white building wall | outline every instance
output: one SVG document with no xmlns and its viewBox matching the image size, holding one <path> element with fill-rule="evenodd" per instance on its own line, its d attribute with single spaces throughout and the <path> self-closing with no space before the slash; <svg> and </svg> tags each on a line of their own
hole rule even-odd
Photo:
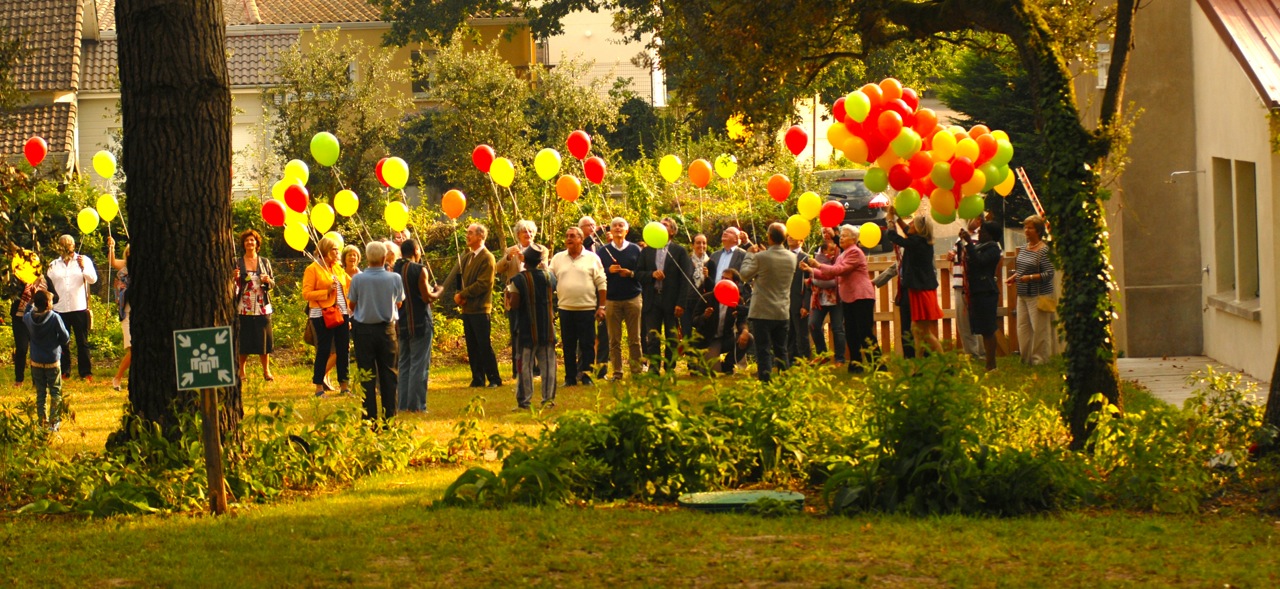
<svg viewBox="0 0 1280 589">
<path fill-rule="evenodd" d="M 569 58 L 577 57 L 582 60 L 595 62 L 583 83 L 602 77 L 609 81 L 609 88 L 617 77 L 631 78 L 630 89 L 644 100 L 654 104 L 654 83 L 651 70 L 633 65 L 632 59 L 645 51 L 645 46 L 652 37 L 647 35 L 639 42 L 630 41 L 614 31 L 612 26 L 613 14 L 609 12 L 595 13 L 584 11 L 569 14 L 563 21 L 564 33 L 547 40 L 548 65 L 556 65 Z M 664 99 L 658 104 L 666 104 Z"/>
<path fill-rule="evenodd" d="M 88 98 L 82 97 L 77 102 L 77 128 L 78 166 L 82 174 L 90 177 L 93 184 L 100 188 L 106 188 L 108 183 L 93 172 L 92 158 L 98 151 L 111 148 L 111 130 L 120 128 L 121 123 L 117 116 L 118 93 L 107 95 L 96 95 Z"/>
<path fill-rule="evenodd" d="M 1195 169 L 1205 173 L 1179 176 L 1177 182 L 1198 182 L 1202 263 L 1210 267 L 1204 277 L 1204 353 L 1225 364 L 1242 369 L 1256 378 L 1269 380 L 1277 349 L 1277 317 L 1280 313 L 1277 294 L 1280 283 L 1277 274 L 1278 251 L 1274 231 L 1279 220 L 1276 215 L 1277 180 L 1274 176 L 1277 159 L 1270 151 L 1268 113 L 1255 88 L 1202 11 L 1194 8 L 1192 28 L 1196 84 L 1185 91 L 1195 92 L 1195 127 L 1185 140 L 1198 142 Z M 1210 305 L 1209 296 L 1216 294 L 1218 273 L 1223 270 L 1216 267 L 1213 171 L 1213 158 L 1251 162 L 1256 165 L 1260 321 L 1251 320 Z M 1165 121 L 1171 125 L 1179 125 L 1179 121 Z M 1169 234 L 1168 239 L 1176 240 L 1179 236 Z"/>
</svg>

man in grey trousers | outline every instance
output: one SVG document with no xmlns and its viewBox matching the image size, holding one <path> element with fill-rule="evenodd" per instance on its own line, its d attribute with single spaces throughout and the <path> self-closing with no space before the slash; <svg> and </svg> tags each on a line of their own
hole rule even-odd
<svg viewBox="0 0 1280 589">
<path fill-rule="evenodd" d="M 780 223 L 772 223 L 767 230 L 768 248 L 749 256 L 743 263 L 741 274 L 744 281 L 755 280 L 748 317 L 751 331 L 754 332 L 758 377 L 763 383 L 770 380 L 775 355 L 784 370 L 790 365 L 787 347 L 787 335 L 789 330 L 791 285 L 797 266 L 797 255 L 783 246 L 786 236 L 785 226 Z"/>
</svg>

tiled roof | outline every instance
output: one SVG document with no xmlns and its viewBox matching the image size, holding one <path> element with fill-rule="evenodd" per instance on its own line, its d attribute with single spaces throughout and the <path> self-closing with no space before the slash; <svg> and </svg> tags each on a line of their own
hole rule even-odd
<svg viewBox="0 0 1280 589">
<path fill-rule="evenodd" d="M 41 106 L 19 109 L 7 115 L 0 115 L 0 155 L 22 154 L 24 143 L 32 136 L 39 136 L 47 140 L 49 153 L 68 152 L 73 148 L 76 109 L 73 103 L 55 103 Z"/>
<path fill-rule="evenodd" d="M 298 33 L 272 33 L 268 34 L 232 35 L 227 36 L 228 64 L 231 86 L 259 86 L 277 84 L 281 82 L 280 78 L 272 73 L 275 55 L 293 45 L 298 39 Z M 117 70 L 117 40 L 107 39 L 97 43 L 86 43 L 83 92 L 110 92 L 118 89 Z"/>
<path fill-rule="evenodd" d="M 81 0 L 0 0 L 0 24 L 14 33 L 21 35 L 25 45 L 30 51 L 14 73 L 20 89 L 29 92 L 77 90 L 76 72 L 79 64 L 79 55 Z"/>
<path fill-rule="evenodd" d="M 250 25 L 326 24 L 380 22 L 380 11 L 365 0 L 222 0 L 227 26 Z M 103 30 L 115 30 L 114 10 L 115 0 L 98 0 L 100 25 Z"/>
<path fill-rule="evenodd" d="M 1197 0 L 1199 4 L 1225 44 L 1234 55 L 1264 101 L 1271 108 L 1280 107 L 1280 9 L 1275 0 Z"/>
</svg>

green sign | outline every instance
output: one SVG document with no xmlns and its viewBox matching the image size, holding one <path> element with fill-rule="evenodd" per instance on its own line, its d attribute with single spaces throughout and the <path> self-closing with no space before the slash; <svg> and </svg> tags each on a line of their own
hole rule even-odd
<svg viewBox="0 0 1280 589">
<path fill-rule="evenodd" d="M 200 328 L 174 331 L 174 349 L 178 390 L 190 390 L 233 386 L 236 382 L 236 372 L 231 328 L 227 326 Z"/>
</svg>

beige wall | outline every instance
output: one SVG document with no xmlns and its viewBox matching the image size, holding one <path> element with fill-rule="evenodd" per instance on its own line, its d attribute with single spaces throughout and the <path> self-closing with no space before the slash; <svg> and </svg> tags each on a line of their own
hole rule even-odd
<svg viewBox="0 0 1280 589">
<path fill-rule="evenodd" d="M 121 124 L 117 117 L 117 104 L 120 96 L 114 93 L 80 98 L 77 107 L 78 166 L 82 174 L 91 178 L 94 185 L 105 189 L 108 183 L 93 172 L 92 158 L 98 151 L 108 149 L 111 145 L 110 132 L 112 128 L 119 128 Z"/>
<path fill-rule="evenodd" d="M 1277 350 L 1277 316 L 1280 312 L 1276 294 L 1280 283 L 1277 278 L 1277 244 L 1273 234 L 1277 223 L 1275 201 L 1277 179 L 1273 174 L 1278 158 L 1270 151 L 1267 111 L 1254 87 L 1201 10 L 1196 6 L 1192 20 L 1193 43 L 1196 48 L 1194 93 L 1196 104 L 1194 134 L 1190 134 L 1186 125 L 1174 125 L 1182 142 L 1195 138 L 1197 150 L 1194 168 L 1207 173 L 1181 177 L 1188 189 L 1198 188 L 1201 214 L 1198 218 L 1200 233 L 1198 242 L 1210 271 L 1205 277 L 1203 304 L 1218 290 L 1218 273 L 1224 271 L 1216 264 L 1213 158 L 1252 162 L 1256 167 L 1260 322 L 1246 319 L 1209 304 L 1204 312 L 1204 353 L 1227 365 L 1243 369 L 1252 376 L 1265 380 L 1269 378 Z"/>
<path fill-rule="evenodd" d="M 549 63 L 553 65 L 572 57 L 582 60 L 595 62 L 588 74 L 588 79 L 604 77 L 611 82 L 618 77 L 631 78 L 630 89 L 646 101 L 653 102 L 653 91 L 651 73 L 647 68 L 638 67 L 631 63 L 632 58 L 645 51 L 645 45 L 652 36 L 647 35 L 639 42 L 629 41 L 622 35 L 614 32 L 612 25 L 613 14 L 608 12 L 596 13 L 581 11 L 568 15 L 563 21 L 564 33 L 547 39 Z"/>
</svg>

